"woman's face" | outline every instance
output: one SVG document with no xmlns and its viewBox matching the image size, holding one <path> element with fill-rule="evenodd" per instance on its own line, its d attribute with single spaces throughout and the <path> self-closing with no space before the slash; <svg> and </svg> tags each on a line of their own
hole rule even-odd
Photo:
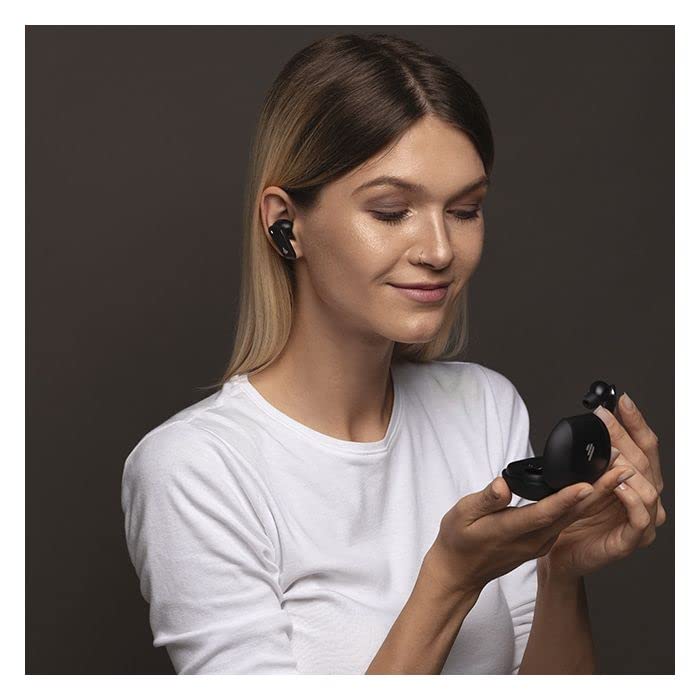
<svg viewBox="0 0 700 700">
<path fill-rule="evenodd" d="M 402 343 L 424 343 L 436 337 L 449 308 L 479 264 L 483 246 L 484 222 L 480 206 L 486 194 L 485 184 L 463 194 L 465 189 L 485 178 L 483 163 L 471 140 L 460 131 L 433 117 L 425 117 L 399 139 L 394 146 L 351 173 L 324 187 L 314 211 L 295 217 L 294 232 L 298 243 L 297 284 L 309 287 L 297 292 L 304 304 L 310 298 L 320 301 L 326 310 L 341 319 L 344 328 L 374 338 L 378 336 Z M 391 284 L 449 283 L 444 300 L 430 303 L 415 300 Z M 410 189 L 392 184 L 365 186 L 369 181 L 385 176 L 402 180 L 416 187 Z"/>
</svg>

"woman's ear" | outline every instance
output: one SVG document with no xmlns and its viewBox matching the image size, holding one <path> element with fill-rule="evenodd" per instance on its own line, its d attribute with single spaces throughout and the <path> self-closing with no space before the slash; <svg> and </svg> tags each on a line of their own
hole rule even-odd
<svg viewBox="0 0 700 700">
<path fill-rule="evenodd" d="M 293 231 L 293 248 L 298 259 L 302 255 L 299 233 L 301 222 L 295 210 L 294 205 L 290 197 L 282 188 L 275 186 L 269 186 L 262 192 L 260 204 L 260 217 L 266 236 L 276 253 L 280 254 L 269 233 L 269 229 L 277 220 L 284 219 L 292 221 Z"/>
</svg>

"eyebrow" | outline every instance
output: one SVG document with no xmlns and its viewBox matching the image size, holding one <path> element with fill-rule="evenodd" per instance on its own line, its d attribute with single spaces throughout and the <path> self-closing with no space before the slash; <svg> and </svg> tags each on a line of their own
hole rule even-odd
<svg viewBox="0 0 700 700">
<path fill-rule="evenodd" d="M 405 190 L 405 191 L 417 194 L 425 194 L 427 190 L 423 185 L 416 183 L 394 176 L 385 175 L 373 179 L 360 185 L 352 192 L 351 196 L 365 189 L 382 185 L 391 185 Z M 485 175 L 467 185 L 449 199 L 450 202 L 479 189 L 488 187 L 490 183 L 490 178 Z"/>
</svg>

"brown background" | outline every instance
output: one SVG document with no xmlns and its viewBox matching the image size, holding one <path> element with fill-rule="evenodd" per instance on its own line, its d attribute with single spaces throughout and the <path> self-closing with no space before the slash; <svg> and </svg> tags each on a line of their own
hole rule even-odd
<svg viewBox="0 0 700 700">
<path fill-rule="evenodd" d="M 674 27 L 461 26 L 393 27 L 27 27 L 27 297 L 28 301 L 27 566 L 27 672 L 36 674 L 173 673 L 165 649 L 153 649 L 147 609 L 126 550 L 120 501 L 121 472 L 126 455 L 143 434 L 179 409 L 211 393 L 196 390 L 222 373 L 231 349 L 239 274 L 241 198 L 248 148 L 264 93 L 291 54 L 323 34 L 387 30 L 420 42 L 458 64 L 483 99 L 492 120 L 496 143 L 494 182 L 486 208 L 486 249 L 470 288 L 470 348 L 464 357 L 501 371 L 516 384 L 531 411 L 533 448 L 539 453 L 550 430 L 562 416 L 585 412 L 579 401 L 592 380 L 601 378 L 629 391 L 660 438 L 668 519 L 652 546 L 585 579 L 601 673 L 674 673 Z"/>
</svg>

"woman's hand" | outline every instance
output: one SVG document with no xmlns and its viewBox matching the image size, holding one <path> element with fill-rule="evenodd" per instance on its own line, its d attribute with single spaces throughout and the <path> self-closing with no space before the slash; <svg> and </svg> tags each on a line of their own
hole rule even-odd
<svg viewBox="0 0 700 700">
<path fill-rule="evenodd" d="M 488 582 L 507 573 L 527 560 L 541 557 L 549 551 L 561 533 L 581 516 L 581 507 L 591 495 L 579 500 L 582 492 L 589 493 L 593 491 L 592 485 L 582 482 L 570 485 L 537 502 L 518 507 L 509 507 L 512 496 L 504 477 L 498 476 L 482 490 L 462 497 L 442 518 L 437 538 L 425 556 L 422 571 L 449 595 L 475 597 Z M 619 477 L 627 467 L 616 467 L 606 471 L 596 482 L 598 490 L 614 499 L 612 492 Z"/>
<path fill-rule="evenodd" d="M 623 394 L 614 415 L 601 406 L 594 411 L 607 425 L 612 445 L 620 453 L 611 459 L 611 468 L 623 466 L 633 469 L 635 473 L 611 492 L 604 485 L 605 474 L 594 483 L 594 492 L 581 502 L 582 516 L 562 531 L 542 562 L 546 570 L 556 575 L 566 577 L 578 577 L 594 572 L 608 563 L 629 556 L 635 549 L 648 547 L 656 538 L 656 529 L 666 521 L 666 515 L 660 497 L 663 487 L 659 454 L 659 440 L 634 404 L 627 405 Z"/>
</svg>

